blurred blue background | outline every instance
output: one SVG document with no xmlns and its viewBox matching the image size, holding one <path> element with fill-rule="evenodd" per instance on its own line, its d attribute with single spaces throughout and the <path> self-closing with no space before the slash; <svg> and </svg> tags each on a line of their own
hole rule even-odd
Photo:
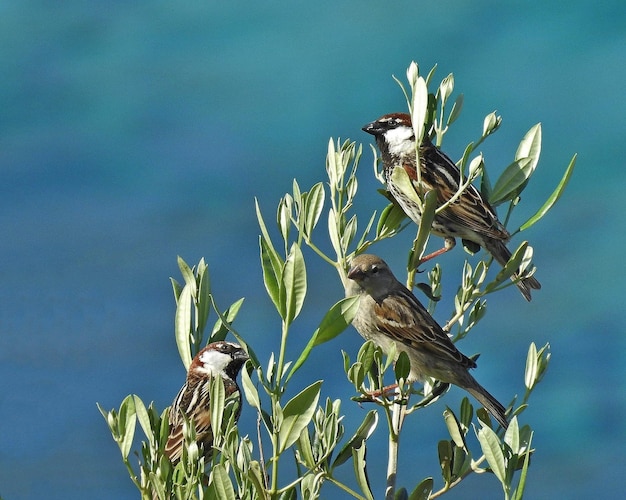
<svg viewBox="0 0 626 500">
<path fill-rule="evenodd" d="M 416 59 L 424 73 L 438 63 L 436 82 L 453 71 L 458 92 L 466 94 L 463 114 L 446 137 L 445 150 L 457 159 L 467 143 L 479 136 L 484 116 L 495 109 L 503 116 L 502 129 L 482 146 L 492 179 L 511 161 L 520 138 L 535 122 L 543 123 L 543 153 L 538 169 L 511 224 L 523 223 L 554 189 L 573 153 L 579 152 L 577 170 L 564 196 L 548 216 L 523 236 L 533 243 L 542 289 L 528 305 L 513 288 L 488 300 L 490 313 L 460 348 L 467 353 L 482 352 L 476 378 L 502 400 L 523 391 L 523 371 L 528 343 L 551 344 L 554 357 L 522 420 L 536 429 L 527 498 L 618 497 L 622 490 L 626 411 L 626 342 L 622 325 L 625 168 L 623 83 L 626 79 L 626 4 L 621 1 L 552 3 L 442 0 L 438 2 L 165 2 L 47 2 L 5 1 L 0 8 L 0 278 L 0 494 L 5 498 L 138 498 L 95 402 L 112 409 L 130 392 L 163 408 L 170 403 L 185 378 L 173 338 L 174 303 L 168 277 L 178 277 L 177 254 L 193 264 L 204 255 L 210 266 L 213 289 L 222 308 L 243 296 L 247 297 L 237 325 L 263 361 L 278 347 L 279 321 L 262 285 L 253 198 L 258 197 L 267 220 L 272 221 L 277 203 L 296 177 L 303 189 L 325 179 L 324 162 L 329 137 L 349 138 L 364 143 L 357 211 L 363 217 L 385 205 L 371 171 L 370 138 L 359 127 L 384 113 L 406 108 L 393 74 L 403 80 L 409 62 Z M 456 389 L 406 425 L 398 483 L 410 488 L 429 474 L 441 485 L 435 443 L 446 431 L 440 414 L 446 403 L 456 409 L 462 392 Z M 347 401 L 353 390 L 341 372 L 341 348 L 354 357 L 362 341 L 352 329 L 316 351 L 298 384 L 325 377 L 323 395 L 343 399 L 348 432 L 355 428 L 367 409 Z M 309 253 L 310 299 L 293 331 L 290 356 L 295 357 L 327 308 L 343 294 L 333 270 Z M 382 497 L 386 448 L 383 424 L 371 442 L 368 456 L 374 492 Z M 448 498 L 500 498 L 502 493 L 495 478 L 485 475 L 471 478 Z M 400 274 L 412 234 L 408 233 L 376 249 Z M 459 249 L 441 258 L 452 294 L 465 254 Z M 243 433 L 255 434 L 254 413 L 246 407 L 240 426 Z M 444 322 L 451 303 L 443 303 L 436 316 Z M 336 498 L 340 491 L 327 484 L 324 496 Z"/>
</svg>

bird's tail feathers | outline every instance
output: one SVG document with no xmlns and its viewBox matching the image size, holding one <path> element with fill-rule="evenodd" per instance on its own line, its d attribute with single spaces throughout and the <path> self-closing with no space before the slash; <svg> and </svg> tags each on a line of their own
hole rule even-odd
<svg viewBox="0 0 626 500">
<path fill-rule="evenodd" d="M 506 411 L 502 404 L 486 390 L 476 382 L 476 387 L 467 388 L 467 390 L 479 403 L 485 407 L 488 411 L 505 430 L 508 426 L 508 422 L 505 415 Z"/>
</svg>

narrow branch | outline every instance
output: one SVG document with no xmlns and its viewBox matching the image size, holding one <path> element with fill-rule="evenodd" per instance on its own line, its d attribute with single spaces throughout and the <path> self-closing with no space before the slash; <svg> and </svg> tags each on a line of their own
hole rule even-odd
<svg viewBox="0 0 626 500">
<path fill-rule="evenodd" d="M 395 497 L 397 474 L 399 441 L 400 433 L 406 413 L 406 405 L 401 395 L 399 395 L 392 409 L 391 424 L 389 436 L 388 457 L 387 480 L 385 495 L 385 500 L 393 500 Z"/>
</svg>

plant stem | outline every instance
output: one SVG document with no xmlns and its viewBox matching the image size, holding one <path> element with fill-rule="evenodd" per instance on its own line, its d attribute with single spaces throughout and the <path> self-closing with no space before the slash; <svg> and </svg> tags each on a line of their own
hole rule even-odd
<svg viewBox="0 0 626 500">
<path fill-rule="evenodd" d="M 385 500 L 393 500 L 395 496 L 397 474 L 399 439 L 400 433 L 406 413 L 406 405 L 399 394 L 398 401 L 394 403 L 392 410 L 391 426 L 389 436 L 387 482 L 385 496 Z"/>
</svg>

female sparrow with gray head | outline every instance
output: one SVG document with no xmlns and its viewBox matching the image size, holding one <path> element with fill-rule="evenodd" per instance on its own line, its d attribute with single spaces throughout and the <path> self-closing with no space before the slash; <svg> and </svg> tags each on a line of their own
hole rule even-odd
<svg viewBox="0 0 626 500">
<path fill-rule="evenodd" d="M 392 342 L 396 347 L 396 352 L 405 351 L 410 361 L 409 383 L 429 376 L 446 383 L 454 384 L 466 390 L 486 408 L 504 429 L 508 426 L 504 407 L 474 379 L 468 370 L 476 367 L 476 363 L 458 350 L 446 333 L 418 300 L 413 293 L 397 280 L 385 262 L 375 255 L 362 254 L 354 258 L 348 274 L 348 283 L 346 287 L 346 296 L 360 295 L 360 299 L 358 311 L 352 323 L 362 337 L 375 343 L 385 352 L 389 352 Z"/>
<path fill-rule="evenodd" d="M 422 216 L 420 207 L 406 195 L 392 180 L 392 172 L 397 165 L 406 171 L 417 192 L 436 191 L 438 204 L 443 205 L 457 192 L 460 182 L 460 171 L 451 159 L 438 148 L 425 136 L 419 148 L 421 185 L 418 185 L 415 139 L 410 116 L 405 113 L 393 113 L 385 115 L 363 127 L 364 131 L 374 136 L 382 157 L 384 174 L 388 190 L 409 218 L 419 225 Z M 505 266 L 512 254 L 506 247 L 510 234 L 497 218 L 496 212 L 473 185 L 469 185 L 463 192 L 458 199 L 436 215 L 432 224 L 432 233 L 446 239 L 445 247 L 425 258 L 426 260 L 449 250 L 455 246 L 455 238 L 461 238 L 471 248 L 477 250 L 479 246 L 487 250 L 501 266 Z M 542 285 L 531 275 L 515 283 L 526 300 L 531 301 L 531 289 L 539 289 Z M 520 274 L 514 274 L 511 279 L 518 280 Z"/>
</svg>

